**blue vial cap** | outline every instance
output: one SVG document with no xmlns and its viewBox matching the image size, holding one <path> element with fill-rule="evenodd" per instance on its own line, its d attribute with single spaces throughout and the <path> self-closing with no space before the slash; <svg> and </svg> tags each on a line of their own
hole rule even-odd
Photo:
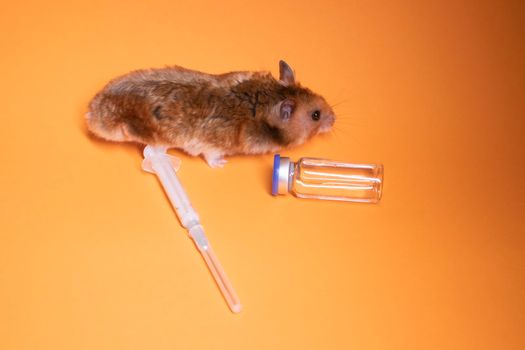
<svg viewBox="0 0 525 350">
<path fill-rule="evenodd" d="M 275 153 L 274 158 L 273 168 L 272 187 L 272 195 L 276 196 L 280 193 L 278 193 L 279 175 L 280 159 L 280 155 Z"/>
</svg>

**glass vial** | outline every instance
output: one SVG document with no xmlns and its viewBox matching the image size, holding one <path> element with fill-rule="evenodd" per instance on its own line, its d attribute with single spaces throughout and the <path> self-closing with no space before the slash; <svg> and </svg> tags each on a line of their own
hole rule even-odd
<svg viewBox="0 0 525 350">
<path fill-rule="evenodd" d="M 383 179 L 383 166 L 379 164 L 354 164 L 315 158 L 302 158 L 294 163 L 288 158 L 275 154 L 274 159 L 272 190 L 273 195 L 291 193 L 300 198 L 308 198 L 354 202 L 377 203 L 381 198 Z"/>
</svg>

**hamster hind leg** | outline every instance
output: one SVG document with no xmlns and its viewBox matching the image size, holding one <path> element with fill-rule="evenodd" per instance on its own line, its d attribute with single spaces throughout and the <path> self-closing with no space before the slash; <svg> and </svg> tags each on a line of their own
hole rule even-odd
<svg viewBox="0 0 525 350">
<path fill-rule="evenodd" d="M 119 123 L 110 122 L 105 120 L 97 115 L 94 116 L 91 112 L 86 113 L 86 117 L 88 128 L 91 132 L 100 137 L 107 140 L 120 142 L 121 141 L 135 141 L 131 136 L 125 124 Z"/>
</svg>

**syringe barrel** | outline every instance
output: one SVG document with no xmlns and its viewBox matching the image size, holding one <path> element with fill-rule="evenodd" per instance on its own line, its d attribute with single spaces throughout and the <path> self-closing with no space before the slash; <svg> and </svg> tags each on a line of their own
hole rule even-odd
<svg viewBox="0 0 525 350">
<path fill-rule="evenodd" d="M 189 229 L 193 226 L 199 223 L 199 216 L 193 208 L 180 182 L 172 165 L 171 160 L 165 152 L 165 148 L 157 148 L 149 146 L 145 146 L 144 153 L 145 158 L 149 160 L 151 168 L 158 177 L 164 188 L 168 197 L 170 200 L 181 223 L 185 228 Z"/>
</svg>

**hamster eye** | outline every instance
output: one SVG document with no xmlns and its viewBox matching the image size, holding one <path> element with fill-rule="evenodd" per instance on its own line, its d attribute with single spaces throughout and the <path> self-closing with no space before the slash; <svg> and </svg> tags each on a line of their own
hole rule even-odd
<svg viewBox="0 0 525 350">
<path fill-rule="evenodd" d="M 319 110 L 317 110 L 313 112 L 311 116 L 314 121 L 319 121 L 320 119 L 321 114 Z"/>
</svg>

